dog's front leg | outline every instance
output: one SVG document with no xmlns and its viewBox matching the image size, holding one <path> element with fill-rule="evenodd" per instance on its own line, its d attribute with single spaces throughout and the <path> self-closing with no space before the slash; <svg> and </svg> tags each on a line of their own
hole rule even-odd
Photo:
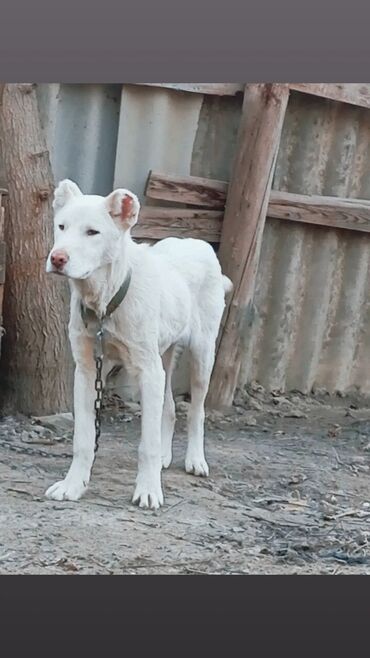
<svg viewBox="0 0 370 658">
<path fill-rule="evenodd" d="M 94 418 L 95 382 L 95 371 L 93 361 L 91 366 L 76 364 L 74 383 L 74 411 L 75 421 L 73 443 L 73 459 L 65 479 L 57 482 L 46 491 L 46 497 L 58 500 L 78 500 L 86 490 L 89 481 L 94 458 L 95 433 Z"/>
<path fill-rule="evenodd" d="M 161 450 L 161 424 L 164 398 L 165 376 L 160 356 L 151 364 L 146 364 L 140 373 L 139 379 L 141 394 L 142 417 L 141 438 L 139 447 L 138 472 L 133 502 L 144 508 L 158 509 L 163 503 L 163 496 L 161 484 L 161 471 L 162 467 Z"/>
</svg>

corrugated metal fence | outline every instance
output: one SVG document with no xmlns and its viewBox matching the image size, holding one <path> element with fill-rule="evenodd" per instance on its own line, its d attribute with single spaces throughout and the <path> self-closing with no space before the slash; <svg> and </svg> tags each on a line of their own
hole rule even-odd
<svg viewBox="0 0 370 658">
<path fill-rule="evenodd" d="M 241 384 L 255 378 L 268 388 L 297 389 L 306 392 L 315 387 L 344 391 L 355 388 L 370 394 L 370 274 L 369 270 L 370 236 L 348 231 L 306 226 L 268 219 L 265 231 L 255 297 L 255 319 L 247 337 Z M 135 85 L 40 85 L 38 90 L 41 116 L 46 133 L 56 180 L 67 177 L 76 181 L 84 192 L 107 194 L 116 186 L 129 187 L 143 199 L 145 182 L 150 168 L 176 174 L 190 174 L 229 180 L 242 104 L 241 95 L 218 97 Z M 370 199 L 370 111 L 292 92 L 284 125 L 273 188 L 296 193 L 333 195 Z M 186 388 L 185 371 L 178 381 L 180 390 Z"/>
</svg>

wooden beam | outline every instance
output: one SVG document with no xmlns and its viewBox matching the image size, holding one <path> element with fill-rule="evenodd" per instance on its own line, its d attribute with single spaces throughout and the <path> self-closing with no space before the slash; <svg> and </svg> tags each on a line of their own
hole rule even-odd
<svg viewBox="0 0 370 658">
<path fill-rule="evenodd" d="M 226 205 L 221 237 L 219 256 L 223 272 L 232 280 L 234 287 L 224 318 L 223 326 L 210 385 L 207 403 L 210 407 L 219 408 L 227 407 L 232 404 L 239 377 L 244 343 L 250 319 L 250 307 L 253 296 L 261 245 L 273 175 L 289 93 L 288 85 L 280 84 L 248 84 L 245 89 L 243 108 L 238 138 L 237 149 Z"/>
<path fill-rule="evenodd" d="M 308 94 L 314 95 L 333 100 L 367 108 L 370 108 L 370 83 L 289 83 L 290 89 Z M 218 95 L 233 95 L 244 90 L 244 84 L 240 83 L 136 83 L 145 86 L 149 86 L 165 88 L 181 91 L 196 93 Z"/>
<path fill-rule="evenodd" d="M 150 171 L 148 178 L 145 193 L 148 198 L 185 204 L 216 209 L 225 207 L 226 197 L 228 186 L 227 182 L 191 176 L 182 176 L 168 175 L 158 172 Z"/>
<path fill-rule="evenodd" d="M 370 108 L 370 83 L 289 83 L 290 89 L 308 94 L 314 95 L 333 100 L 367 108 Z M 244 84 L 238 83 L 136 83 L 145 86 L 149 86 L 165 88 L 181 91 L 196 93 L 218 95 L 233 95 L 244 90 Z"/>
<path fill-rule="evenodd" d="M 176 208 L 165 208 L 146 206 L 141 208 L 138 224 L 133 228 L 132 234 L 134 238 L 147 239 L 147 238 L 156 240 L 168 237 L 190 237 L 202 239 L 209 242 L 219 242 L 224 211 L 212 210 L 203 210 Z"/>
<path fill-rule="evenodd" d="M 319 226 L 352 230 L 366 232 L 370 232 L 370 201 L 355 199 L 349 199 L 333 197 L 299 195 L 272 190 L 268 207 L 268 217 L 311 224 Z"/>
<path fill-rule="evenodd" d="M 370 232 L 370 200 L 353 199 L 324 196 L 299 195 L 286 192 L 271 190 L 267 213 L 267 217 L 328 227 L 366 232 Z M 147 185 L 147 195 L 158 200 L 201 206 L 215 209 L 222 209 L 225 203 L 228 187 L 228 182 L 191 176 L 176 176 L 154 172 L 150 172 Z M 217 242 L 220 238 L 221 225 L 218 218 L 212 229 Z M 180 220 L 183 211 L 177 208 L 176 217 Z M 161 210 L 155 219 L 160 223 Z M 189 217 L 188 211 L 185 209 L 185 218 Z M 166 207 L 165 212 L 170 212 Z"/>
<path fill-rule="evenodd" d="M 367 108 L 370 108 L 370 84 L 366 83 L 340 83 L 336 84 L 328 83 L 290 83 L 290 88 L 297 91 L 326 98 L 333 100 Z"/>
<path fill-rule="evenodd" d="M 235 94 L 244 90 L 244 84 L 238 83 L 136 83 L 141 86 L 148 86 L 171 89 L 178 91 L 184 91 L 193 93 L 208 94 L 222 96 L 226 95 L 231 96 L 235 95 Z"/>
</svg>

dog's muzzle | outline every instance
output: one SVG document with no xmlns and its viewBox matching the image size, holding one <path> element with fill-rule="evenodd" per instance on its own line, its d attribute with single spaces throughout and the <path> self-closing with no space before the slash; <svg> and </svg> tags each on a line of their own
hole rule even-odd
<svg viewBox="0 0 370 658">
<path fill-rule="evenodd" d="M 68 261 L 69 257 L 65 250 L 53 250 L 50 255 L 50 262 L 52 266 L 54 272 L 58 273 L 62 273 L 64 268 Z"/>
</svg>

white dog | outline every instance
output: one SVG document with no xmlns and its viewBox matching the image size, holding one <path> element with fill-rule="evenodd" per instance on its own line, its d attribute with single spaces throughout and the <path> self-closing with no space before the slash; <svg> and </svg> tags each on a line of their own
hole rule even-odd
<svg viewBox="0 0 370 658">
<path fill-rule="evenodd" d="M 94 330 L 84 321 L 83 309 L 96 318 L 104 318 L 104 351 L 103 380 L 115 365 L 124 365 L 127 370 L 137 376 L 141 394 L 142 424 L 136 484 L 133 499 L 140 507 L 156 509 L 163 504 L 160 469 L 169 467 L 172 457 L 172 440 L 175 422 L 175 407 L 171 387 L 171 379 L 178 347 L 189 347 L 191 363 L 191 401 L 188 420 L 188 443 L 185 464 L 186 472 L 207 477 L 209 470 L 204 454 L 204 405 L 215 355 L 215 343 L 225 304 L 225 294 L 232 289 L 232 283 L 223 274 L 212 247 L 202 240 L 168 238 L 152 246 L 134 243 L 129 231 L 137 221 L 140 207 L 137 197 L 127 189 L 118 189 L 107 197 L 83 195 L 75 183 L 65 179 L 57 187 L 54 197 L 55 242 L 47 260 L 46 271 L 65 275 L 70 279 L 71 299 L 69 334 L 75 363 L 73 460 L 65 479 L 54 484 L 46 492 L 47 497 L 59 500 L 78 500 L 87 488 L 94 459 L 95 425 L 95 392 Z M 106 309 L 113 298 L 117 300 L 110 315 Z"/>
</svg>

